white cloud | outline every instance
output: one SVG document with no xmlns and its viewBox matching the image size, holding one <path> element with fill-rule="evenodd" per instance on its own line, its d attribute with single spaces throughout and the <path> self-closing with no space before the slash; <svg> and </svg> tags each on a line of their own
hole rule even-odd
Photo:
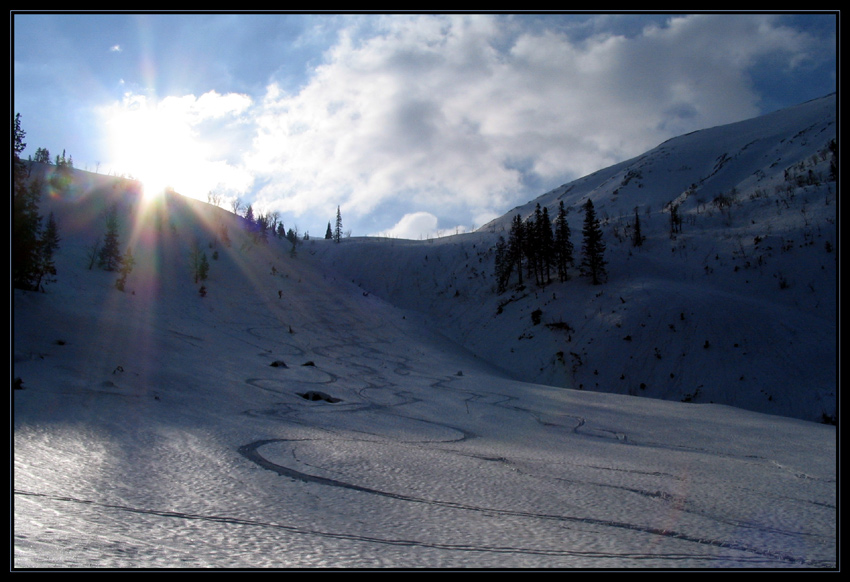
<svg viewBox="0 0 850 582">
<path fill-rule="evenodd" d="M 602 33 L 576 41 L 556 30 L 525 32 L 507 21 L 485 16 L 388 17 L 370 21 L 370 36 L 360 37 L 356 28 L 346 29 L 307 84 L 292 94 L 270 84 L 262 103 L 250 168 L 269 177 L 258 197 L 264 205 L 299 214 L 315 208 L 327 215 L 339 204 L 348 216 L 361 217 L 389 204 L 411 217 L 443 215 L 452 208 L 460 223 L 506 211 L 511 204 L 527 200 L 529 187 L 553 186 L 638 154 L 668 138 L 691 130 L 757 115 L 757 101 L 747 71 L 759 58 L 783 53 L 794 59 L 803 49 L 803 38 L 775 26 L 770 16 L 705 16 L 674 17 L 664 26 L 650 25 L 640 34 L 628 37 Z"/>
<path fill-rule="evenodd" d="M 439 226 L 440 221 L 438 217 L 428 212 L 419 211 L 406 214 L 391 228 L 374 234 L 374 236 L 414 240 L 422 240 L 468 232 L 470 228 L 460 225 L 456 225 L 446 228 Z"/>
<path fill-rule="evenodd" d="M 165 115 L 190 125 L 196 125 L 204 121 L 221 118 L 225 116 L 238 116 L 251 106 L 252 100 L 249 96 L 235 93 L 222 95 L 214 91 L 210 91 L 198 97 L 194 95 L 170 96 L 163 99 L 154 106 Z"/>
<path fill-rule="evenodd" d="M 435 235 L 437 231 L 438 220 L 436 216 L 427 212 L 417 212 L 404 215 L 399 222 L 390 229 L 379 234 L 379 236 L 407 239 L 421 239 L 428 238 Z"/>
</svg>

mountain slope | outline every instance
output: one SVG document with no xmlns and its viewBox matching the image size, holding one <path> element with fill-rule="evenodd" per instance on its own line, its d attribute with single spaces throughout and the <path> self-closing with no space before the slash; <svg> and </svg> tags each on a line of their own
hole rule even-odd
<svg viewBox="0 0 850 582">
<path fill-rule="evenodd" d="M 706 292 L 688 280 L 671 285 L 667 262 L 649 251 L 611 261 L 621 269 L 638 261 L 648 271 L 641 286 L 620 284 L 622 297 L 580 281 L 499 296 L 492 291 L 492 232 L 424 242 L 358 239 L 306 241 L 292 254 L 286 241 L 257 242 L 239 216 L 175 194 L 143 199 L 132 182 L 75 171 L 67 182 L 51 179 L 52 167 L 32 167 L 46 178 L 41 213 L 55 212 L 62 240 L 56 254 L 57 280 L 41 292 L 13 291 L 13 373 L 24 382 L 13 394 L 13 567 L 24 568 L 835 568 L 837 564 L 836 427 L 714 404 L 670 402 L 525 382 L 515 378 L 559 370 L 518 365 L 521 356 L 548 357 L 548 350 L 585 341 L 586 363 L 561 375 L 571 382 L 589 375 L 592 349 L 616 351 L 623 340 L 606 302 L 621 307 L 624 323 L 636 313 L 635 326 L 661 318 L 660 292 L 696 295 L 692 325 L 727 333 L 709 312 L 725 287 Z M 117 273 L 89 267 L 88 254 L 113 204 L 118 208 L 121 248 L 131 247 L 137 263 L 121 292 L 115 286 Z M 774 309 L 789 309 L 781 324 L 799 334 L 808 333 L 812 313 L 780 301 Z M 190 258 L 194 247 L 208 253 L 209 278 L 195 282 Z M 647 352 L 668 328 L 663 322 L 630 342 Z M 544 327 L 562 315 L 571 316 L 572 332 Z M 720 377 L 706 355 L 703 379 Z M 543 322 L 534 326 L 529 315 L 539 304 Z M 605 343 L 605 320 L 618 336 Z M 728 280 L 730 301 L 743 297 Z"/>
<path fill-rule="evenodd" d="M 713 402 L 818 421 L 836 417 L 837 215 L 836 183 L 830 179 L 830 143 L 835 137 L 835 94 L 755 119 L 693 133 L 670 140 L 639 157 L 599 171 L 543 195 L 470 234 L 423 242 L 353 239 L 324 251 L 328 262 L 368 290 L 400 306 L 421 311 L 442 332 L 486 360 L 525 380 L 561 386 L 692 402 Z M 577 253 L 581 246 L 582 204 L 591 198 L 604 228 L 609 278 L 605 285 L 590 286 L 573 271 L 573 280 L 540 288 L 531 284 L 497 296 L 493 276 L 493 247 L 498 236 L 506 237 L 513 216 L 528 218 L 538 203 L 554 218 L 560 201 L 566 205 Z M 630 236 L 637 211 L 646 241 L 634 248 Z M 670 204 L 675 204 L 682 219 L 681 232 L 670 234 Z M 535 324 L 531 314 L 539 309 L 541 324 Z"/>
</svg>

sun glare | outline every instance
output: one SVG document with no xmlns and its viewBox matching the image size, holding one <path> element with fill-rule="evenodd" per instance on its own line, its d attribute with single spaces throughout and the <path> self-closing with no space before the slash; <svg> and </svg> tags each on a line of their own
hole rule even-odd
<svg viewBox="0 0 850 582">
<path fill-rule="evenodd" d="M 146 198 L 157 196 L 169 187 L 179 191 L 190 186 L 194 169 L 188 161 L 196 156 L 200 146 L 196 141 L 186 120 L 177 112 L 170 112 L 148 104 L 143 97 L 127 98 L 121 105 L 111 109 L 109 115 L 109 140 L 114 166 L 118 172 L 138 180 L 143 184 L 143 191 Z"/>
</svg>

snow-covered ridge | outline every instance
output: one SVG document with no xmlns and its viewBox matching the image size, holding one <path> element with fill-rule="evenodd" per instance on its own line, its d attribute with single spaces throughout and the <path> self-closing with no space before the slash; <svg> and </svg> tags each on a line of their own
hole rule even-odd
<svg viewBox="0 0 850 582">
<path fill-rule="evenodd" d="M 523 379 L 560 386 L 692 402 L 713 402 L 817 421 L 836 418 L 837 189 L 830 177 L 830 141 L 836 137 L 834 94 L 824 98 L 747 121 L 696 132 L 670 140 L 643 155 L 562 186 L 510 212 L 473 233 L 426 242 L 351 240 L 327 251 L 333 268 L 346 272 L 364 288 L 396 304 L 426 313 L 433 325 L 475 353 Z M 498 236 L 507 237 L 512 216 L 529 217 L 538 203 L 554 217 L 561 200 L 567 207 L 576 250 L 581 246 L 582 204 L 590 197 L 603 224 L 609 275 L 607 285 L 591 286 L 579 278 L 538 288 L 532 284 L 497 296 L 494 289 L 492 248 Z M 636 211 L 646 240 L 642 247 L 633 247 L 630 235 Z M 671 235 L 669 205 L 675 204 L 682 221 L 681 232 Z M 531 314 L 539 309 L 542 324 L 534 324 Z"/>
</svg>

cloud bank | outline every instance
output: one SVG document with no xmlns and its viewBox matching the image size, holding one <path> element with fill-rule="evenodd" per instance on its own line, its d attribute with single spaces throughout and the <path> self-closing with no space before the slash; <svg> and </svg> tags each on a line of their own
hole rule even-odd
<svg viewBox="0 0 850 582">
<path fill-rule="evenodd" d="M 695 129 L 752 117 L 760 111 L 749 73 L 763 58 L 783 59 L 787 68 L 804 65 L 814 44 L 804 34 L 778 25 L 772 16 L 699 15 L 671 18 L 665 25 L 650 24 L 633 37 L 606 32 L 574 39 L 565 29 L 524 29 L 522 20 L 488 16 L 388 17 L 346 27 L 307 83 L 292 93 L 272 82 L 257 107 L 257 132 L 248 161 L 251 170 L 268 178 L 257 196 L 259 204 L 299 215 L 320 208 L 329 216 L 337 205 L 356 219 L 392 206 L 410 217 L 434 216 L 442 228 L 480 224 L 562 180 L 573 179 L 645 151 L 672 136 Z"/>
<path fill-rule="evenodd" d="M 644 152 L 671 137 L 695 130 L 748 118 L 765 111 L 755 80 L 768 74 L 785 79 L 820 65 L 824 51 L 834 50 L 834 40 L 810 35 L 803 26 L 787 27 L 777 15 L 707 14 L 639 19 L 633 16 L 359 15 L 299 20 L 300 28 L 287 19 L 248 19 L 250 26 L 234 16 L 208 23 L 241 47 L 262 45 L 249 35 L 276 34 L 267 54 L 252 55 L 250 65 L 239 55 L 213 48 L 216 78 L 233 78 L 243 90 L 205 90 L 158 100 L 149 95 L 147 105 L 169 119 L 159 130 L 164 157 L 151 166 L 173 165 L 175 156 L 195 171 L 194 192 L 183 192 L 203 199 L 210 188 L 253 204 L 256 211 L 277 211 L 306 230 L 321 231 L 339 207 L 352 233 L 418 237 L 475 228 L 555 186 Z M 304 76 L 295 76 L 293 64 L 273 47 L 313 47 L 329 38 L 328 49 L 304 63 Z M 253 82 L 240 81 L 236 71 L 244 71 Z M 130 97 L 121 106 L 129 111 L 134 102 Z M 298 31 L 296 36 L 284 38 L 284 30 Z M 266 71 L 265 82 L 253 83 Z"/>
</svg>

